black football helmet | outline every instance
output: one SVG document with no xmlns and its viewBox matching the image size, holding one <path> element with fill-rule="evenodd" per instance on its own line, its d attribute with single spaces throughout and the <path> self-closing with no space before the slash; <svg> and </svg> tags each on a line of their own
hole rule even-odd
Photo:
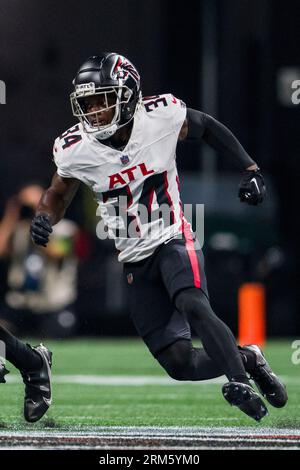
<svg viewBox="0 0 300 470">
<path fill-rule="evenodd" d="M 101 53 L 100 55 L 89 57 L 82 65 L 79 69 L 73 81 L 74 89 L 70 96 L 73 115 L 77 117 L 82 124 L 85 132 L 91 133 L 101 140 L 111 137 L 118 129 L 126 124 L 134 118 L 138 103 L 141 99 L 140 80 L 140 75 L 132 63 L 123 56 L 117 53 Z M 111 108 L 115 108 L 114 116 L 109 124 L 104 125 L 96 118 L 99 111 L 88 112 L 86 104 L 88 96 L 102 95 L 105 105 L 104 111 Z"/>
</svg>

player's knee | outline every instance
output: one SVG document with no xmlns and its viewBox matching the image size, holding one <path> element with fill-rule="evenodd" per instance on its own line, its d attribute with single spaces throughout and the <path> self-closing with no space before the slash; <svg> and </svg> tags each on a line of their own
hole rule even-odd
<svg viewBox="0 0 300 470">
<path fill-rule="evenodd" d="M 176 380 L 190 380 L 190 371 L 192 359 L 192 344 L 190 340 L 178 340 L 178 341 L 165 349 L 158 354 L 156 358 L 162 367 L 163 367 L 170 377 Z"/>
<path fill-rule="evenodd" d="M 177 309 L 182 313 L 184 313 L 191 319 L 195 318 L 199 321 L 205 321 L 208 316 L 214 315 L 209 302 L 204 293 L 200 289 L 194 288 L 190 288 L 182 291 L 178 294 L 175 300 L 175 305 Z"/>
</svg>

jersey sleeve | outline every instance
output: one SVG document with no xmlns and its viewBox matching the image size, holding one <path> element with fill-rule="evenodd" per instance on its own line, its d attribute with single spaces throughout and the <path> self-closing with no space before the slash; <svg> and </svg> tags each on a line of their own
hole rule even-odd
<svg viewBox="0 0 300 470">
<path fill-rule="evenodd" d="M 68 170 L 68 169 L 64 163 L 64 159 L 63 150 L 59 141 L 59 136 L 55 141 L 53 147 L 53 159 L 56 166 L 58 175 L 64 178 L 71 178 L 72 176 Z"/>
<path fill-rule="evenodd" d="M 53 159 L 56 166 L 58 175 L 64 178 L 73 178 L 78 179 L 78 152 L 82 138 L 79 131 L 75 135 L 68 130 L 65 133 L 58 137 L 56 139 L 53 146 Z M 71 132 L 74 129 L 77 131 L 77 128 L 71 128 Z"/>
<path fill-rule="evenodd" d="M 180 131 L 186 117 L 187 111 L 186 105 L 183 101 L 176 97 L 175 97 L 171 94 L 167 95 L 169 100 L 171 109 L 172 109 L 172 113 L 173 129 L 175 133 L 179 134 Z"/>
<path fill-rule="evenodd" d="M 180 131 L 184 121 L 186 117 L 186 106 L 184 102 L 176 97 L 169 93 L 170 94 L 165 94 L 147 97 L 143 98 L 145 109 L 149 117 L 159 120 L 163 129 L 167 132 L 175 133 L 177 137 Z"/>
<path fill-rule="evenodd" d="M 178 136 L 179 133 L 186 117 L 187 111 L 185 103 L 181 100 L 170 93 L 169 94 L 161 95 L 163 100 L 165 100 L 164 114 L 164 118 L 168 121 L 172 131 Z"/>
</svg>

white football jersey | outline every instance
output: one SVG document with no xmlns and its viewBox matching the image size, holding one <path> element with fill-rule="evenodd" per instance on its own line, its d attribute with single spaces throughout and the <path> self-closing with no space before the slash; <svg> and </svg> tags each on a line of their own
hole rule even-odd
<svg viewBox="0 0 300 470">
<path fill-rule="evenodd" d="M 98 140 L 92 135 L 84 132 L 81 124 L 76 125 L 68 130 L 55 140 L 54 149 L 54 160 L 57 166 L 57 173 L 64 178 L 74 178 L 86 184 L 93 192 L 99 205 L 101 216 L 110 237 L 114 238 L 116 247 L 119 252 L 119 262 L 137 262 L 151 255 L 159 245 L 182 233 L 184 218 L 182 213 L 176 164 L 176 147 L 179 133 L 186 116 L 186 107 L 181 101 L 169 94 L 144 98 L 143 103 L 138 105 L 130 138 L 123 150 L 114 149 Z"/>
</svg>

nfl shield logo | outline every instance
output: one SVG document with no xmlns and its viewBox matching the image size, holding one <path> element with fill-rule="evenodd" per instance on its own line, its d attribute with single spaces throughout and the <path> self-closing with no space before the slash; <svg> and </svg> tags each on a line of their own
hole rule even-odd
<svg viewBox="0 0 300 470">
<path fill-rule="evenodd" d="M 127 278 L 128 284 L 132 284 L 133 282 L 133 275 L 134 274 L 131 273 L 127 274 Z"/>
<path fill-rule="evenodd" d="M 125 165 L 129 162 L 129 156 L 127 155 L 122 155 L 120 158 L 122 164 Z"/>
</svg>

